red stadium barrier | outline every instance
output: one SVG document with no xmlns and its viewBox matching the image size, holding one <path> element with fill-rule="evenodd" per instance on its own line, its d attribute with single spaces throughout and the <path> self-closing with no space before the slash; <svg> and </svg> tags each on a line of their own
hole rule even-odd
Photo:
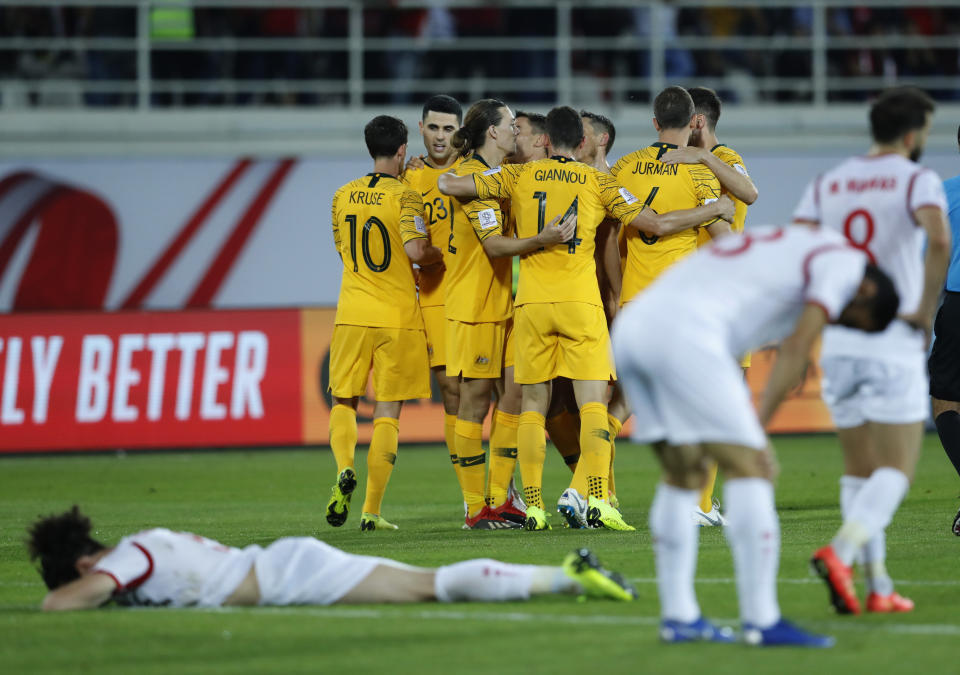
<svg viewBox="0 0 960 675">
<path fill-rule="evenodd" d="M 143 448 L 308 445 L 327 444 L 330 401 L 327 391 L 329 348 L 335 313 L 333 309 L 293 310 L 11 314 L 0 317 L 0 452 Z M 813 369 L 803 386 L 788 401 L 774 420 L 773 432 L 825 431 L 833 428 L 819 396 L 819 373 Z M 401 413 L 400 440 L 407 442 L 443 442 L 443 408 L 439 400 L 409 401 Z M 755 353 L 749 379 L 755 393 L 761 389 L 774 359 L 772 352 Z M 360 442 L 368 442 L 372 431 L 372 402 L 363 399 L 358 412 Z"/>
</svg>

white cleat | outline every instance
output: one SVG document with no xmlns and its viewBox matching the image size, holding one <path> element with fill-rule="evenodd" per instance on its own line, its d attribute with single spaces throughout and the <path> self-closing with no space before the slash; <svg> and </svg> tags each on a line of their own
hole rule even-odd
<svg viewBox="0 0 960 675">
<path fill-rule="evenodd" d="M 575 529 L 588 529 L 587 516 L 588 500 L 582 496 L 574 489 L 568 488 L 562 494 L 557 503 L 557 510 L 564 518 L 569 527 Z"/>
<path fill-rule="evenodd" d="M 727 521 L 722 515 L 720 511 L 720 506 L 718 502 L 714 499 L 710 512 L 704 513 L 699 507 L 695 509 L 692 516 L 695 523 L 701 527 L 717 527 L 727 525 Z"/>
</svg>

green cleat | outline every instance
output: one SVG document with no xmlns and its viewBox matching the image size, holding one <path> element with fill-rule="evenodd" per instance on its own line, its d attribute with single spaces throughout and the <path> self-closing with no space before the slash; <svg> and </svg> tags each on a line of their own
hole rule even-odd
<svg viewBox="0 0 960 675">
<path fill-rule="evenodd" d="M 523 527 L 525 530 L 534 531 L 551 530 L 551 526 L 548 521 L 548 514 L 541 508 L 527 505 L 526 516 Z"/>
<path fill-rule="evenodd" d="M 562 567 L 566 575 L 578 583 L 583 589 L 583 594 L 590 597 L 607 598 L 622 601 L 632 601 L 636 599 L 638 592 L 620 574 L 609 571 L 600 564 L 596 557 L 589 549 L 581 548 L 567 555 L 563 563 Z"/>
<path fill-rule="evenodd" d="M 395 530 L 399 529 L 398 526 L 391 523 L 379 515 L 367 513 L 363 513 L 361 517 L 360 530 L 362 531 L 385 530 Z"/>
<path fill-rule="evenodd" d="M 337 483 L 333 486 L 331 497 L 327 505 L 326 520 L 332 527 L 340 527 L 347 521 L 350 501 L 357 484 L 356 475 L 352 468 L 346 468 L 338 474 Z"/>
<path fill-rule="evenodd" d="M 620 531 L 633 531 L 636 529 L 624 521 L 620 512 L 611 505 L 590 495 L 588 502 L 587 515 L 587 522 L 590 527 L 595 528 L 603 528 Z"/>
</svg>

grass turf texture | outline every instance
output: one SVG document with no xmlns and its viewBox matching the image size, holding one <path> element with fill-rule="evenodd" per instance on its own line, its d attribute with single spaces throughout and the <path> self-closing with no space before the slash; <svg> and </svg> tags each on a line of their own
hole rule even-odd
<svg viewBox="0 0 960 675">
<path fill-rule="evenodd" d="M 822 673 L 879 673 L 910 665 L 915 672 L 946 672 L 956 667 L 951 645 L 960 634 L 956 605 L 960 584 L 956 576 L 958 539 L 948 532 L 956 506 L 956 477 L 934 436 L 928 436 L 914 487 L 888 531 L 888 566 L 900 592 L 915 599 L 918 610 L 908 615 L 837 617 L 828 610 L 826 589 L 808 573 L 807 558 L 840 525 L 837 503 L 841 458 L 833 436 L 776 438 L 782 472 L 776 491 L 783 535 L 779 592 L 784 614 L 811 629 L 836 635 L 839 644 L 833 650 L 753 649 L 740 645 L 660 645 L 656 636 L 658 604 L 646 516 L 658 472 L 648 450 L 623 442 L 617 446 L 617 485 L 626 520 L 639 528 L 635 533 L 564 530 L 556 513 L 553 532 L 463 532 L 459 492 L 443 446 L 402 446 L 385 502 L 384 515 L 401 527 L 397 532 L 359 533 L 366 455 L 357 452 L 359 484 L 348 523 L 337 530 L 324 523 L 324 508 L 336 470 L 329 450 L 262 451 L 4 458 L 0 468 L 0 673 L 189 673 L 342 672 L 347 673 L 500 672 L 562 673 L 587 668 L 601 672 Z M 45 591 L 23 548 L 24 527 L 38 515 L 61 511 L 76 502 L 93 518 L 97 537 L 109 544 L 136 530 L 158 526 L 201 533 L 231 545 L 264 544 L 285 535 L 314 535 L 350 552 L 387 556 L 408 563 L 433 566 L 473 557 L 493 557 L 512 562 L 558 564 L 568 551 L 585 544 L 595 549 L 606 564 L 638 582 L 639 601 L 631 604 L 549 597 L 525 603 L 205 610 L 123 609 L 45 614 L 37 609 Z M 737 612 L 731 557 L 720 529 L 701 530 L 697 590 L 705 615 L 732 624 Z M 568 483 L 569 472 L 549 449 L 544 493 L 556 497 Z"/>
</svg>

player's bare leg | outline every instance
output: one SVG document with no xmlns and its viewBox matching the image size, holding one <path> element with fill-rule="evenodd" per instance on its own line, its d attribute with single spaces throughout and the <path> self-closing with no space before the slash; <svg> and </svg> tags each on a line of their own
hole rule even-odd
<svg viewBox="0 0 960 675">
<path fill-rule="evenodd" d="M 521 412 L 518 429 L 518 459 L 527 511 L 524 527 L 529 530 L 541 530 L 550 529 L 542 496 L 542 477 L 545 458 L 545 416 L 549 408 L 551 393 L 551 382 L 522 385 Z"/>
<path fill-rule="evenodd" d="M 841 507 L 844 523 L 830 544 L 814 553 L 814 564 L 820 571 L 835 567 L 834 576 L 843 576 L 855 561 L 862 563 L 869 591 L 867 610 L 880 612 L 911 611 L 913 603 L 894 592 L 893 583 L 885 567 L 885 530 L 909 488 L 922 443 L 923 423 L 901 424 L 885 424 L 868 422 L 857 427 L 839 430 L 838 435 L 844 451 L 845 474 L 841 479 Z M 843 588 L 837 590 L 826 576 L 834 605 L 840 613 L 860 613 L 859 601 Z"/>
<path fill-rule="evenodd" d="M 490 463 L 486 493 L 488 503 L 493 511 L 502 518 L 523 524 L 526 516 L 526 506 L 519 494 L 512 485 L 517 462 L 518 430 L 522 401 L 522 388 L 514 380 L 514 366 L 504 368 L 503 376 L 497 379 L 494 386 L 497 396 L 497 404 L 493 412 L 490 443 Z"/>
<path fill-rule="evenodd" d="M 573 391 L 571 382 L 568 378 L 558 377 L 553 380 L 550 408 L 546 416 L 545 426 L 551 441 L 564 460 L 571 472 L 575 472 L 581 453 L 579 441 L 580 427 L 579 415 Z"/>
<path fill-rule="evenodd" d="M 960 477 L 960 402 L 943 400 L 931 397 L 933 416 L 942 447 L 953 465 Z M 952 522 L 951 530 L 954 535 L 960 536 L 960 511 L 959 509 Z"/>
<path fill-rule="evenodd" d="M 354 457 L 358 434 L 356 418 L 359 397 L 345 398 L 334 397 L 329 420 L 329 433 L 331 449 L 337 465 L 337 478 L 332 489 L 332 493 L 326 508 L 326 521 L 334 527 L 342 526 L 347 520 L 351 498 L 357 482 L 354 466 Z"/>
<path fill-rule="evenodd" d="M 394 530 L 398 528 L 381 516 L 382 500 L 396 461 L 398 445 L 398 420 L 403 401 L 377 401 L 374 410 L 373 432 L 368 451 L 367 462 L 368 471 L 365 496 L 360 525 L 361 531 L 384 530 Z"/>
</svg>

